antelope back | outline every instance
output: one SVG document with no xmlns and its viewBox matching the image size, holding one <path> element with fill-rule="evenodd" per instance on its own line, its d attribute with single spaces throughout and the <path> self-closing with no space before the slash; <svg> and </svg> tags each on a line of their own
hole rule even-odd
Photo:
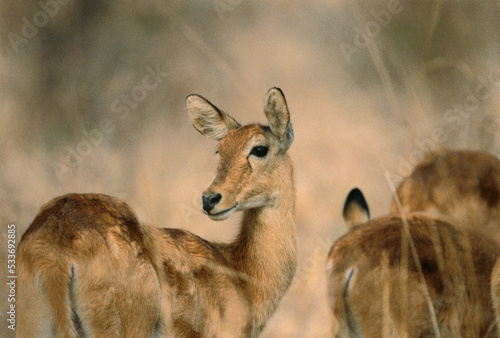
<svg viewBox="0 0 500 338">
<path fill-rule="evenodd" d="M 495 243 L 477 232 L 456 227 L 443 219 L 422 213 L 409 213 L 403 218 L 399 215 L 390 215 L 377 218 L 357 226 L 335 242 L 330 251 L 327 262 L 328 291 L 331 310 L 339 325 L 337 336 L 392 337 L 413 337 L 436 336 L 436 329 L 443 336 L 483 337 L 494 323 L 492 303 L 489 294 L 490 275 L 500 251 Z M 497 335 L 494 328 L 490 336 Z"/>
<path fill-rule="evenodd" d="M 453 222 L 460 226 L 471 227 L 483 232 L 487 235 L 494 237 L 500 244 L 500 161 L 492 155 L 475 151 L 463 151 L 444 150 L 428 154 L 416 167 L 410 176 L 401 182 L 393 199 L 391 207 L 391 213 L 419 211 L 437 213 L 448 216 L 453 218 Z M 396 197 L 401 202 L 402 210 L 397 209 Z"/>
<path fill-rule="evenodd" d="M 54 199 L 43 207 L 20 241 L 18 255 L 19 292 L 18 297 L 18 327 L 16 331 L 17 337 L 79 337 L 89 333 L 96 336 L 152 336 L 161 332 L 160 283 L 152 264 L 150 252 L 145 245 L 144 233 L 134 214 L 126 204 L 112 197 L 98 194 L 70 194 Z"/>
</svg>

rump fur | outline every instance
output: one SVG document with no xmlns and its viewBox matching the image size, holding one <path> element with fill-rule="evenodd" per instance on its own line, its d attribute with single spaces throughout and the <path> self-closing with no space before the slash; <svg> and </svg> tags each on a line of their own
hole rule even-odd
<svg viewBox="0 0 500 338">
<path fill-rule="evenodd" d="M 145 246 L 141 227 L 131 210 L 122 202 L 108 196 L 93 194 L 78 195 L 74 194 L 57 198 L 44 206 L 24 235 L 19 246 L 18 260 L 19 272 L 19 317 L 17 335 L 21 337 L 42 337 L 46 336 L 69 337 L 106 335 L 111 337 L 128 336 L 146 332 L 153 334 L 150 328 L 159 328 L 155 324 L 160 319 L 160 291 L 158 279 Z"/>
</svg>

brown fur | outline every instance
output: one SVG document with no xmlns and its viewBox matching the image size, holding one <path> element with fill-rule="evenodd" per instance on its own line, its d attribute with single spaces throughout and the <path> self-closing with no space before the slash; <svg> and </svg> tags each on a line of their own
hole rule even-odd
<svg viewBox="0 0 500 338">
<path fill-rule="evenodd" d="M 500 258 L 499 258 L 496 263 L 492 273 L 491 280 L 491 296 L 493 301 L 493 305 L 495 310 L 496 320 L 498 330 L 500 331 Z"/>
<path fill-rule="evenodd" d="M 443 150 L 430 153 L 418 164 L 410 176 L 401 183 L 397 190 L 397 196 L 401 203 L 403 212 L 420 211 L 440 213 L 452 217 L 454 223 L 473 228 L 495 238 L 500 244 L 500 160 L 491 155 L 475 151 L 464 151 Z M 393 199 L 391 207 L 391 213 L 400 213 L 396 203 Z"/>
<path fill-rule="evenodd" d="M 222 197 L 220 203 L 207 214 L 214 219 L 228 218 L 233 211 L 243 211 L 240 233 L 234 242 L 227 244 L 211 243 L 187 231 L 178 229 L 162 229 L 139 223 L 133 212 L 124 202 L 109 196 L 97 194 L 70 194 L 55 199 L 43 207 L 21 239 L 18 258 L 19 275 L 18 320 L 18 337 L 156 337 L 160 336 L 197 337 L 231 336 L 254 337 L 260 333 L 293 279 L 296 265 L 296 246 L 294 216 L 295 199 L 292 164 L 286 152 L 293 138 L 286 102 L 280 89 L 271 89 L 268 94 L 265 112 L 273 126 L 248 125 L 243 127 L 199 96 L 188 96 L 186 106 L 196 128 L 206 136 L 220 141 L 219 150 L 221 158 L 216 178 L 204 195 L 218 192 Z M 254 156 L 251 152 L 254 147 L 264 145 L 270 149 L 265 157 Z"/>
<path fill-rule="evenodd" d="M 159 282 L 151 262 L 150 252 L 145 246 L 143 229 L 130 209 L 126 204 L 109 196 L 94 194 L 70 194 L 55 199 L 44 206 L 21 239 L 18 256 L 19 276 L 19 326 L 17 332 L 18 337 L 75 337 L 84 332 L 94 332 L 99 335 L 120 336 L 130 336 L 144 333 L 151 336 L 159 319 L 160 310 L 159 303 L 160 295 Z M 140 285 L 139 289 L 130 285 Z"/>
<path fill-rule="evenodd" d="M 443 150 L 428 154 L 424 159 L 414 170 L 412 174 L 401 183 L 397 190 L 397 196 L 402 206 L 403 212 L 418 211 L 434 212 L 451 217 L 456 224 L 462 227 L 473 228 L 483 233 L 500 244 L 500 160 L 491 155 L 475 151 L 461 151 Z M 500 260 L 496 265 L 492 278 L 491 293 L 495 307 L 498 326 L 500 323 Z M 393 198 L 391 209 L 393 213 L 399 212 L 396 202 Z"/>
<path fill-rule="evenodd" d="M 416 265 L 401 216 L 393 215 L 378 218 L 356 227 L 334 243 L 328 257 L 328 288 L 332 311 L 340 324 L 338 336 L 347 337 L 353 336 L 374 337 L 388 336 L 397 337 L 425 337 L 435 335 L 426 295 L 430 297 L 441 336 L 464 337 L 484 337 L 494 322 L 492 303 L 489 294 L 490 275 L 496 259 L 500 254 L 500 250 L 494 242 L 472 230 L 458 228 L 444 220 L 423 213 L 412 213 L 405 216 L 421 269 Z M 489 336 L 497 336 L 494 327 Z M 424 280 L 421 279 L 419 270 L 423 272 Z"/>
</svg>

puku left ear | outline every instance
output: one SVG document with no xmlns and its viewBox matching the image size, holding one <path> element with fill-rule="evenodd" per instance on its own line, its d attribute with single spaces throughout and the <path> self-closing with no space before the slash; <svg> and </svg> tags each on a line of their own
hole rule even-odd
<svg viewBox="0 0 500 338">
<path fill-rule="evenodd" d="M 229 130 L 236 129 L 240 127 L 239 123 L 231 117 L 218 109 L 207 100 L 200 96 L 199 95 L 191 94 L 185 100 L 186 109 L 191 118 L 194 127 L 203 135 L 214 140 L 219 141 L 224 138 Z"/>
<path fill-rule="evenodd" d="M 370 218 L 370 214 L 368 205 L 363 194 L 359 188 L 353 188 L 349 193 L 346 199 L 343 210 L 342 214 L 345 222 L 348 228 L 351 229 L 357 226 L 367 222 Z"/>
<path fill-rule="evenodd" d="M 285 150 L 289 149 L 292 143 L 294 138 L 292 126 L 286 100 L 281 89 L 274 87 L 269 90 L 266 97 L 266 103 L 264 109 L 267 118 L 270 125 L 271 131 L 278 139 L 281 148 Z"/>
</svg>

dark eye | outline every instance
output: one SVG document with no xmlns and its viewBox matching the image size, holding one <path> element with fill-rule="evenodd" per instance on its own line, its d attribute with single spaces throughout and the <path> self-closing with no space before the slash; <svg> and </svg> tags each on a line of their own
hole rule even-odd
<svg viewBox="0 0 500 338">
<path fill-rule="evenodd" d="M 261 158 L 266 156 L 268 152 L 268 147 L 264 146 L 257 146 L 251 149 L 250 155 L 255 155 L 253 156 L 261 157 Z"/>
</svg>

